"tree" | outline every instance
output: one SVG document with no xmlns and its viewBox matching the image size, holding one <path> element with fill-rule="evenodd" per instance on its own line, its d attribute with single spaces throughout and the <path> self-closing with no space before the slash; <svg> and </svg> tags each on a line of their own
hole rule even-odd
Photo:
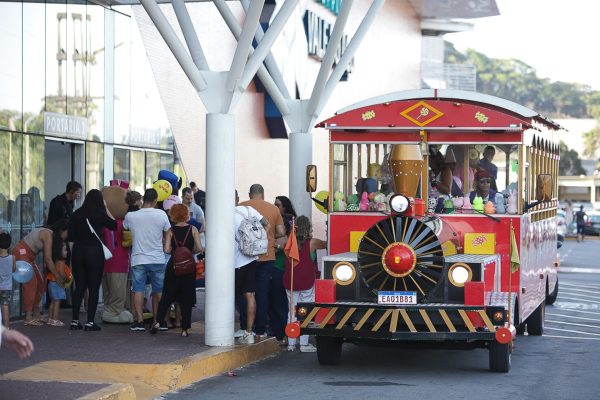
<svg viewBox="0 0 600 400">
<path fill-rule="evenodd" d="M 574 150 L 569 149 L 565 143 L 561 141 L 560 144 L 560 151 L 559 174 L 561 176 L 572 176 L 585 175 L 586 173 L 585 169 L 582 167 L 580 158 L 578 153 Z"/>
</svg>

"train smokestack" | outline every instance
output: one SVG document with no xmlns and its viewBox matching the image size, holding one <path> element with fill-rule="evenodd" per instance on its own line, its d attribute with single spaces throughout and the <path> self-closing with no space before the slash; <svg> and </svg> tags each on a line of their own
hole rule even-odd
<svg viewBox="0 0 600 400">
<path fill-rule="evenodd" d="M 421 176 L 423 161 L 422 155 L 418 144 L 399 144 L 393 146 L 391 152 L 389 160 L 390 168 L 392 172 L 395 186 L 395 192 L 410 197 L 415 197 L 416 195 Z"/>
</svg>

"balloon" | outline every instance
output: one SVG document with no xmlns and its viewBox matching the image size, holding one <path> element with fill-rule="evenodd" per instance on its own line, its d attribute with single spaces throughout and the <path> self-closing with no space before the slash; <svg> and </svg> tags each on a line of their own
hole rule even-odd
<svg viewBox="0 0 600 400">
<path fill-rule="evenodd" d="M 32 265 L 25 261 L 20 260 L 16 262 L 16 268 L 13 274 L 13 279 L 18 282 L 23 284 L 29 282 L 33 278 L 34 270 Z"/>
<path fill-rule="evenodd" d="M 164 180 L 156 180 L 158 181 L 154 182 L 152 187 L 157 191 L 158 195 L 158 201 L 161 202 L 168 198 L 172 193 L 172 187 L 171 185 L 168 181 Z"/>
<path fill-rule="evenodd" d="M 318 192 L 313 199 L 315 205 L 318 210 L 325 214 L 327 214 L 327 210 L 326 206 L 328 199 L 329 195 L 329 191 L 322 191 Z"/>
</svg>

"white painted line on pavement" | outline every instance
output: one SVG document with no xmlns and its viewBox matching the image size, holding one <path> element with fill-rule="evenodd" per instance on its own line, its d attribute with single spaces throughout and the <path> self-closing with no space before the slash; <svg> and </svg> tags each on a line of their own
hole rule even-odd
<svg viewBox="0 0 600 400">
<path fill-rule="evenodd" d="M 546 338 L 551 338 L 570 339 L 590 340 L 600 340 L 600 338 L 588 337 L 574 337 L 568 336 L 552 335 L 548 335 L 544 334 L 543 337 Z"/>
<path fill-rule="evenodd" d="M 600 287 L 597 292 L 592 290 L 578 289 L 577 289 L 569 287 L 567 288 L 560 288 L 563 290 L 560 290 L 561 293 L 566 292 L 566 293 L 577 292 L 587 293 L 596 294 L 597 297 L 600 297 Z"/>
<path fill-rule="evenodd" d="M 560 284 L 560 286 L 564 286 L 572 288 L 581 288 L 596 289 L 600 289 L 600 285 L 596 285 L 584 284 L 586 285 L 568 282 L 565 282 L 561 281 Z"/>
<path fill-rule="evenodd" d="M 576 326 L 592 328 L 600 328 L 600 326 L 598 325 L 593 325 L 574 323 L 570 322 L 560 321 L 550 320 L 546 319 L 545 322 L 555 323 L 560 324 L 572 326 Z"/>
<path fill-rule="evenodd" d="M 596 302 L 590 301 L 586 299 L 574 298 L 573 297 L 559 296 L 559 301 L 567 300 L 578 301 L 585 301 L 585 304 L 596 304 L 600 305 L 600 302 Z"/>
<path fill-rule="evenodd" d="M 560 299 L 561 298 L 565 298 L 567 297 L 572 298 L 576 298 L 582 301 L 587 302 L 593 302 L 593 300 L 597 300 L 600 301 L 600 294 L 594 296 L 582 294 L 581 293 L 569 292 L 565 291 L 565 292 L 559 294 Z"/>
<path fill-rule="evenodd" d="M 600 315 L 600 312 L 584 311 L 573 308 L 563 307 L 565 308 L 560 308 L 560 310 L 564 311 L 568 310 L 573 312 L 589 314 L 598 315 Z"/>
<path fill-rule="evenodd" d="M 593 333 L 575 330 L 564 329 L 556 328 L 549 327 L 545 326 L 544 329 L 554 330 L 558 331 L 574 333 L 586 335 L 600 336 L 600 333 Z"/>
<path fill-rule="evenodd" d="M 558 271 L 560 272 L 571 273 L 596 273 L 600 274 L 600 269 L 592 268 L 587 268 L 567 267 L 559 267 Z"/>
<path fill-rule="evenodd" d="M 595 321 L 600 322 L 600 319 L 591 318 L 581 317 L 569 315 L 560 314 L 552 313 L 545 313 L 545 315 L 550 316 L 568 318 L 584 320 Z"/>
</svg>

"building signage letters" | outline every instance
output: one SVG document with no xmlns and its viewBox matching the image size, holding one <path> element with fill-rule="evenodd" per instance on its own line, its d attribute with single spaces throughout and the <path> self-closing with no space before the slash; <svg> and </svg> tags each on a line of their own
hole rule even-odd
<svg viewBox="0 0 600 400">
<path fill-rule="evenodd" d="M 141 127 L 131 127 L 130 131 L 130 135 L 128 144 L 130 145 L 145 146 L 160 147 L 161 141 L 161 129 L 149 129 Z M 164 136 L 168 135 L 165 132 Z"/>
<path fill-rule="evenodd" d="M 342 2 L 342 0 L 318 0 L 320 4 L 332 11 L 335 15 L 338 15 Z"/>
<path fill-rule="evenodd" d="M 55 113 L 49 112 L 44 112 L 44 134 L 79 139 L 86 139 L 88 132 L 88 122 L 87 118 Z"/>
<path fill-rule="evenodd" d="M 333 30 L 333 25 L 326 21 L 310 10 L 307 10 L 304 16 L 304 22 L 308 45 L 308 54 L 316 58 L 321 61 L 325 54 L 329 40 Z M 348 35 L 343 34 L 341 40 L 341 44 L 336 52 L 334 64 L 337 64 L 348 45 L 349 41 Z M 354 61 L 352 58 L 346 70 L 346 73 L 351 73 L 353 68 Z"/>
</svg>

